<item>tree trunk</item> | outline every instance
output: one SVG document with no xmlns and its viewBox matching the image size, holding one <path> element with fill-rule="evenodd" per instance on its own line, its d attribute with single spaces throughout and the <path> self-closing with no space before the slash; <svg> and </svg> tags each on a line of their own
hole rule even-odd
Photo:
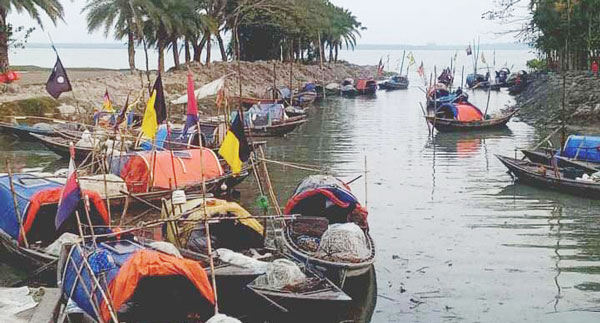
<svg viewBox="0 0 600 323">
<path fill-rule="evenodd" d="M 188 64 L 189 64 L 191 59 L 190 52 L 190 47 L 189 43 L 190 43 L 189 39 L 186 37 L 184 41 L 185 60 L 185 63 Z"/>
<path fill-rule="evenodd" d="M 222 61 L 227 62 L 228 59 L 227 56 L 223 40 L 219 32 L 218 34 L 217 32 L 216 37 L 217 38 L 220 50 L 222 59 Z"/>
<path fill-rule="evenodd" d="M 9 69 L 8 46 L 8 35 L 6 32 L 6 18 L 7 14 L 5 9 L 0 8 L 0 20 L 1 18 L 0 25 L 0 73 L 5 72 Z"/>
<path fill-rule="evenodd" d="M 206 35 L 203 35 L 203 37 L 199 44 L 194 43 L 193 48 L 194 46 L 194 61 L 201 63 L 201 54 L 205 45 L 206 41 Z"/>
<path fill-rule="evenodd" d="M 179 56 L 178 43 L 177 39 L 174 39 L 172 42 L 172 49 L 174 62 L 175 68 L 179 68 L 180 63 Z"/>
<path fill-rule="evenodd" d="M 131 73 L 134 73 L 136 69 L 135 62 L 135 42 L 133 30 L 131 30 L 133 23 L 129 21 L 129 27 L 130 25 L 128 32 L 128 51 L 129 65 Z"/>
<path fill-rule="evenodd" d="M 336 42 L 335 47 L 335 53 L 334 62 L 336 62 L 337 64 L 338 58 L 338 54 L 339 46 Z"/>
<path fill-rule="evenodd" d="M 165 44 L 164 46 L 165 41 L 160 39 L 158 41 L 158 69 L 159 73 L 163 73 L 164 71 L 164 52 Z"/>
<path fill-rule="evenodd" d="M 211 35 L 209 31 L 207 31 L 206 34 L 207 35 L 206 40 L 206 66 L 208 67 L 210 66 L 211 54 Z"/>
<path fill-rule="evenodd" d="M 329 45 L 329 62 L 330 64 L 333 60 L 333 45 L 331 42 Z"/>
</svg>

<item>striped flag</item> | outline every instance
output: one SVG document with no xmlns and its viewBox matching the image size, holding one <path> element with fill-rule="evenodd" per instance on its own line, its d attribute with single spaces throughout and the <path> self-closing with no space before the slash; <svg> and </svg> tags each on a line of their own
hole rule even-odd
<svg viewBox="0 0 600 323">
<path fill-rule="evenodd" d="M 57 230 L 62 225 L 76 209 L 81 199 L 81 190 L 78 183 L 74 160 L 75 154 L 75 148 L 72 142 L 70 145 L 70 150 L 71 156 L 67 176 L 67 180 L 62 192 L 58 205 L 56 218 L 55 219 L 55 226 Z"/>
</svg>

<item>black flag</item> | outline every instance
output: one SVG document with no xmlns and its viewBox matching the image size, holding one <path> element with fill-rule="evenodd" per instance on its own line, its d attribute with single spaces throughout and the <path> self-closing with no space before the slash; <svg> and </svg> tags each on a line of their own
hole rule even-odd
<svg viewBox="0 0 600 323">
<path fill-rule="evenodd" d="M 157 78 L 153 87 L 153 91 L 156 91 L 156 98 L 154 106 L 156 114 L 157 122 L 158 125 L 162 124 L 167 118 L 167 111 L 166 104 L 164 96 L 162 80 L 160 73 Z"/>
<path fill-rule="evenodd" d="M 57 55 L 57 60 L 48 80 L 46 84 L 46 89 L 49 94 L 56 99 L 58 99 L 61 93 L 71 91 L 72 88 L 65 70 L 61 62 L 59 57 Z"/>
</svg>

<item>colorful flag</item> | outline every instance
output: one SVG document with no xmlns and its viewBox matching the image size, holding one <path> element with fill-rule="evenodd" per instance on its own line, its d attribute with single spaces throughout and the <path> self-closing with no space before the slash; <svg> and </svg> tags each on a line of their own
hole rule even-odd
<svg viewBox="0 0 600 323">
<path fill-rule="evenodd" d="M 167 117 L 166 105 L 164 97 L 161 75 L 159 74 L 152 89 L 150 97 L 147 103 L 146 109 L 143 117 L 141 129 L 144 137 L 151 139 L 154 139 L 159 125 L 165 121 Z"/>
<path fill-rule="evenodd" d="M 409 52 L 409 54 L 407 56 L 409 60 L 409 66 L 411 66 L 415 64 L 416 64 L 416 62 L 414 56 L 412 52 Z"/>
<path fill-rule="evenodd" d="M 76 172 L 74 159 L 75 155 L 75 148 L 72 142 L 70 148 L 70 154 L 71 154 L 67 176 L 67 180 L 65 185 L 63 188 L 60 199 L 58 204 L 57 213 L 55 220 L 55 226 L 57 230 L 69 217 L 77 208 L 81 199 L 81 191 L 77 179 L 77 172 Z"/>
<path fill-rule="evenodd" d="M 129 105 L 129 94 L 128 94 L 125 105 L 123 107 L 120 112 L 114 125 L 115 132 L 119 128 L 120 124 L 124 122 L 126 117 L 126 115 Z"/>
<path fill-rule="evenodd" d="M 238 113 L 234 119 L 229 129 L 228 130 L 219 150 L 219 153 L 230 166 L 233 173 L 240 173 L 242 168 L 242 163 L 248 160 L 250 153 L 250 149 L 247 142 L 244 128 L 239 113 Z"/>
<path fill-rule="evenodd" d="M 487 64 L 486 60 L 484 56 L 484 54 L 482 51 L 481 55 L 481 59 L 483 64 Z"/>
<path fill-rule="evenodd" d="M 110 112 L 110 113 L 114 112 L 109 94 L 107 88 L 103 97 L 103 111 Z"/>
<path fill-rule="evenodd" d="M 421 64 L 417 70 L 417 74 L 418 73 L 420 77 L 424 77 L 424 73 L 425 74 L 423 61 L 422 60 Z"/>
<path fill-rule="evenodd" d="M 153 88 L 156 92 L 156 98 L 154 106 L 156 112 L 157 120 L 158 125 L 162 124 L 167 118 L 167 110 L 164 95 L 162 80 L 160 73 L 156 80 Z"/>
<path fill-rule="evenodd" d="M 378 77 L 382 75 L 383 74 L 384 66 L 383 61 L 382 63 L 382 59 L 381 57 L 377 67 L 377 75 Z"/>
<path fill-rule="evenodd" d="M 473 55 L 472 54 L 472 49 L 470 43 L 466 50 L 467 56 Z"/>
<path fill-rule="evenodd" d="M 154 139 L 157 131 L 158 126 L 157 119 L 157 115 L 155 110 L 156 94 L 156 90 L 153 89 L 150 97 L 147 104 L 142 121 L 141 129 L 143 136 L 150 139 Z"/>
<path fill-rule="evenodd" d="M 189 129 L 197 124 L 198 120 L 198 115 L 197 104 L 194 89 L 194 85 L 192 72 L 188 68 L 187 83 L 187 104 L 186 123 L 182 135 L 184 138 Z"/>
<path fill-rule="evenodd" d="M 72 90 L 66 71 L 64 68 L 60 59 L 57 54 L 57 59 L 54 67 L 47 81 L 46 85 L 46 89 L 49 94 L 56 99 L 64 92 L 68 92 Z"/>
</svg>

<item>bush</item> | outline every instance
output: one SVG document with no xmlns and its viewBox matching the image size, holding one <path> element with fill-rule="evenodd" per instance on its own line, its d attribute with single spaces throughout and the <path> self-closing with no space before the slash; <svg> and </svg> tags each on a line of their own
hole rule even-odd
<svg viewBox="0 0 600 323">
<path fill-rule="evenodd" d="M 547 61 L 544 59 L 534 59 L 528 60 L 526 64 L 528 68 L 529 68 L 531 72 L 538 72 L 547 71 L 548 69 Z"/>
</svg>

